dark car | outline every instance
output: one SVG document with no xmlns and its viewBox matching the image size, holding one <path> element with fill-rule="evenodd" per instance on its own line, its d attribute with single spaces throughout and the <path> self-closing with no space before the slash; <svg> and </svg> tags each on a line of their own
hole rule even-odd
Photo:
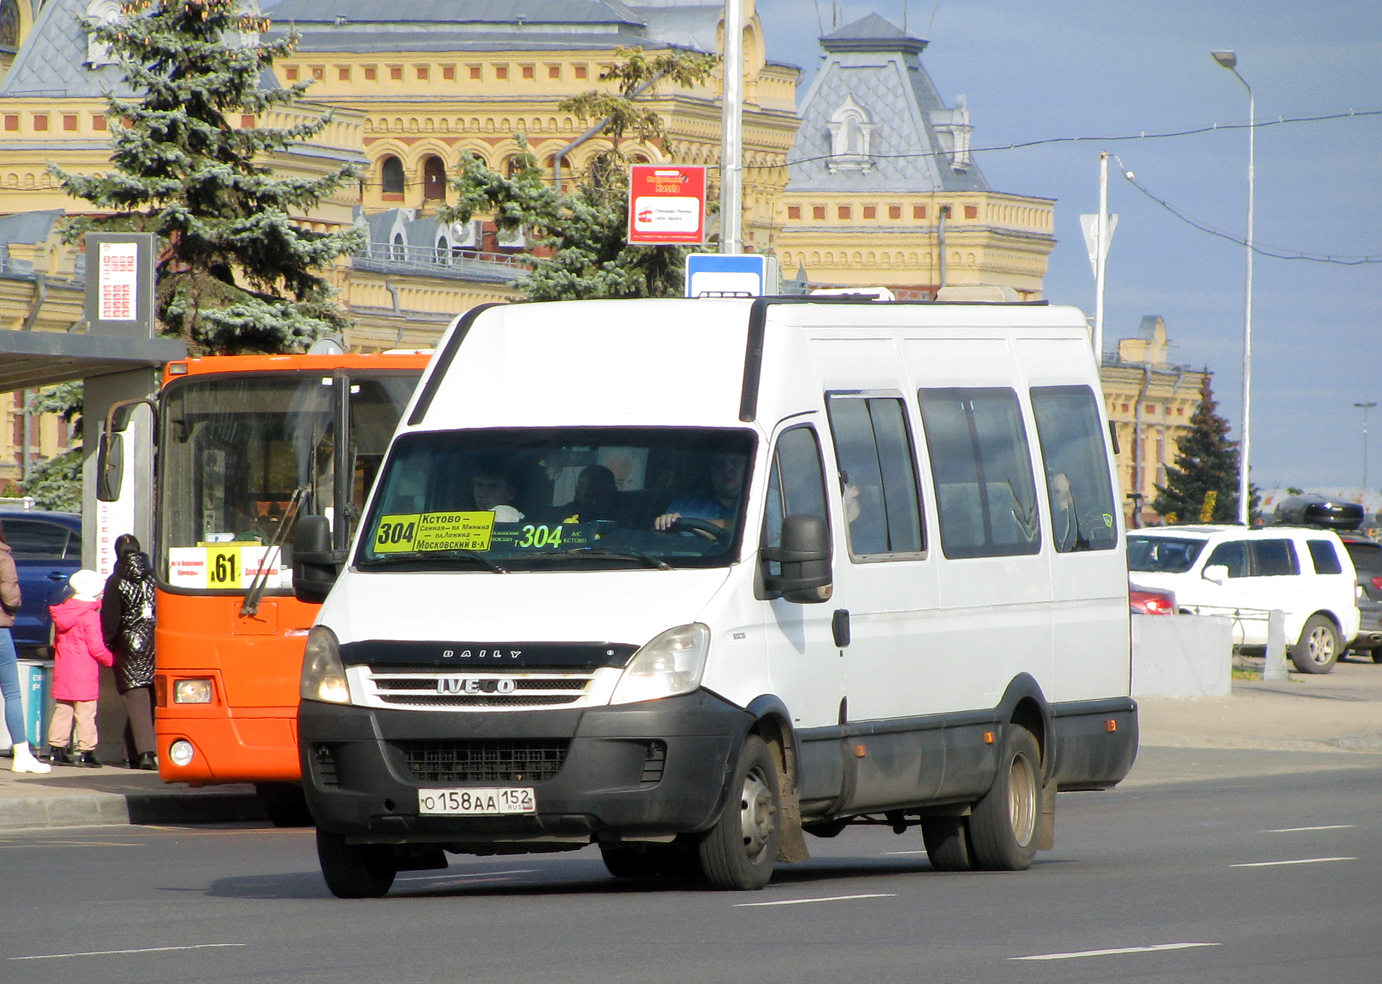
<svg viewBox="0 0 1382 984">
<path fill-rule="evenodd" d="M 1361 617 L 1359 634 L 1351 648 L 1356 652 L 1370 655 L 1375 662 L 1382 663 L 1382 544 L 1355 533 L 1345 533 L 1340 535 L 1353 561 L 1357 573 L 1358 589 L 1357 603 Z"/>
<path fill-rule="evenodd" d="M 21 607 L 11 630 L 16 646 L 22 650 L 49 645 L 51 619 L 48 607 L 63 600 L 70 575 L 81 568 L 82 546 L 82 522 L 79 514 L 34 511 L 0 510 L 0 522 L 6 540 L 10 545 L 18 572 L 22 597 Z"/>
</svg>

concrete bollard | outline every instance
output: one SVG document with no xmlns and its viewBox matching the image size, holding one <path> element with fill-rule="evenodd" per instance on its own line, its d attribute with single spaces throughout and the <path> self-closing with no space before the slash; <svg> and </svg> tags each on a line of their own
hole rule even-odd
<svg viewBox="0 0 1382 984">
<path fill-rule="evenodd" d="M 1284 629 L 1284 611 L 1272 610 L 1268 616 L 1268 629 L 1266 650 L 1262 677 L 1263 681 L 1288 681 L 1286 658 L 1286 645 Z"/>
</svg>

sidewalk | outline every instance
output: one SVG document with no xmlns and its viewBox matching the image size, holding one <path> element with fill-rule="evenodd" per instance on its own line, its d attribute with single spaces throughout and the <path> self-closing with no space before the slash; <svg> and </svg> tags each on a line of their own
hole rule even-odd
<svg viewBox="0 0 1382 984">
<path fill-rule="evenodd" d="M 1124 786 L 1382 765 L 1382 665 L 1354 658 L 1338 664 L 1332 673 L 1318 677 L 1292 673 L 1286 683 L 1235 678 L 1230 698 L 1148 699 L 1139 702 L 1140 746 L 1137 761 Z M 265 820 L 265 814 L 249 784 L 196 788 L 162 782 L 156 773 L 106 766 L 98 770 L 57 767 L 47 775 L 18 775 L 9 771 L 9 758 L 0 757 L 0 830 L 114 824 L 211 823 Z M 1245 659 L 1239 664 L 1260 673 L 1260 660 Z"/>
<path fill-rule="evenodd" d="M 12 773 L 8 751 L 0 759 L 0 830 L 40 827 L 63 827 L 117 824 L 214 823 L 265 820 L 265 815 L 252 786 L 245 784 L 192 788 L 183 784 L 163 784 L 157 773 L 107 765 L 99 769 L 54 766 L 51 773 L 40 775 Z"/>
</svg>

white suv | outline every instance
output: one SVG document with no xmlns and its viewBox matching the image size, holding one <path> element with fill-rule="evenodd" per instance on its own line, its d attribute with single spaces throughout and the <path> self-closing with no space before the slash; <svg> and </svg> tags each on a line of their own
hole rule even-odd
<svg viewBox="0 0 1382 984">
<path fill-rule="evenodd" d="M 1235 644 L 1247 651 L 1263 650 L 1267 641 L 1267 614 L 1281 609 L 1292 662 L 1304 673 L 1327 673 L 1359 632 L 1355 569 L 1337 534 L 1326 530 L 1278 526 L 1250 530 L 1239 526 L 1177 526 L 1129 531 L 1127 539 L 1130 576 L 1140 587 L 1173 591 L 1180 613 L 1233 617 Z"/>
</svg>

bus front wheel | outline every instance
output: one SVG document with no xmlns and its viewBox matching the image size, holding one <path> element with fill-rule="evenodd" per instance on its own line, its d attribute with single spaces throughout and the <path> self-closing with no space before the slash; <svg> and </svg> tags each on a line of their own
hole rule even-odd
<svg viewBox="0 0 1382 984">
<path fill-rule="evenodd" d="M 700 842 L 699 851 L 702 873 L 714 888 L 733 890 L 761 889 L 769 881 L 774 869 L 778 849 L 781 810 L 778 772 L 772 752 L 759 736 L 750 734 L 744 742 L 724 809 L 718 821 Z"/>
<path fill-rule="evenodd" d="M 377 898 L 387 893 L 397 875 L 397 864 L 387 847 L 375 845 L 359 845 L 347 843 L 343 836 L 318 829 L 316 833 L 317 849 L 322 874 L 330 891 L 340 899 Z"/>
</svg>

